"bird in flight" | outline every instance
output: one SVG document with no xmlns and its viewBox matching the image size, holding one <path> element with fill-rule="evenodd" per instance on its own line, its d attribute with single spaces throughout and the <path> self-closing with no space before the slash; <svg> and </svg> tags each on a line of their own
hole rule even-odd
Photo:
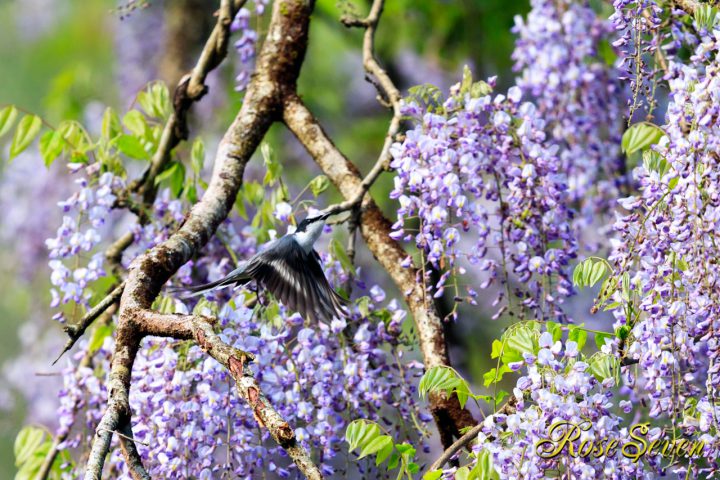
<svg viewBox="0 0 720 480">
<path fill-rule="evenodd" d="M 286 307 L 301 314 L 303 318 L 314 322 L 348 316 L 345 307 L 347 301 L 334 291 L 326 278 L 320 263 L 320 257 L 313 247 L 323 230 L 327 219 L 333 212 L 305 218 L 298 224 L 296 230 L 266 244 L 264 248 L 247 260 L 240 262 L 238 267 L 222 279 L 206 284 L 188 287 L 171 288 L 170 292 L 183 292 L 185 298 L 232 286 L 238 287 L 253 281 L 270 292 Z"/>
</svg>

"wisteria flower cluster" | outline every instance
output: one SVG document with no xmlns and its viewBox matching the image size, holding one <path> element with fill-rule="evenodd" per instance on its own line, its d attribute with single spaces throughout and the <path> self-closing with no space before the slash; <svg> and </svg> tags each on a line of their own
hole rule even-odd
<svg viewBox="0 0 720 480">
<path fill-rule="evenodd" d="M 294 426 L 297 439 L 317 453 L 325 475 L 346 475 L 346 463 L 336 458 L 342 450 L 345 426 L 357 416 L 379 420 L 397 415 L 423 426 L 432 420 L 415 402 L 417 377 L 421 374 L 421 364 L 403 360 L 404 348 L 399 338 L 404 312 L 393 299 L 384 307 L 368 298 L 368 317 L 356 312 L 348 321 L 336 320 L 319 328 L 303 328 L 301 317 L 279 310 L 277 318 L 262 319 L 247 307 L 226 303 L 218 311 L 221 340 L 256 355 L 251 367 L 264 393 L 282 416 Z M 130 403 L 137 420 L 133 430 L 143 459 L 153 477 L 174 478 L 219 478 L 224 474 L 236 478 L 255 478 L 262 472 L 272 472 L 284 478 L 294 474 L 294 464 L 284 457 L 284 450 L 268 439 L 268 430 L 258 430 L 252 411 L 234 390 L 234 383 L 227 370 L 192 343 L 150 338 L 145 341 L 134 366 Z M 65 371 L 65 387 L 61 395 L 60 430 L 74 426 L 65 446 L 72 448 L 90 440 L 106 398 L 105 381 L 95 375 L 94 370 L 71 364 Z M 108 372 L 113 342 L 111 335 L 93 357 L 97 368 Z M 127 475 L 121 454 L 116 451 L 111 457 L 110 468 L 122 479 Z M 412 426 L 409 431 L 397 431 L 397 436 L 416 435 Z M 375 286 L 372 296 L 385 298 L 382 290 Z M 184 305 L 177 301 L 175 310 L 186 313 Z M 200 307 L 200 313 L 213 314 L 207 307 Z"/>
<path fill-rule="evenodd" d="M 620 67 L 626 72 L 621 78 L 629 81 L 632 95 L 628 102 L 629 110 L 628 115 L 631 119 L 636 110 L 645 104 L 649 115 L 652 111 L 655 103 L 654 96 L 660 61 L 652 57 L 656 55 L 663 55 L 659 49 L 662 43 L 664 34 L 661 28 L 663 10 L 655 0 L 615 0 L 613 4 L 615 11 L 610 18 L 619 34 L 619 38 L 612 45 L 621 49 Z"/>
<path fill-rule="evenodd" d="M 49 250 L 52 290 L 52 308 L 71 302 L 87 306 L 90 294 L 85 290 L 90 284 L 105 275 L 103 252 L 93 252 L 102 239 L 101 233 L 116 201 L 116 192 L 124 187 L 124 180 L 108 172 L 99 175 L 92 175 L 75 180 L 80 188 L 68 199 L 59 203 L 64 213 L 62 224 L 58 229 L 56 237 L 48 239 L 46 243 Z M 63 313 L 58 313 L 55 317 L 64 323 Z M 91 258 L 87 261 L 82 258 L 86 256 Z"/>
<path fill-rule="evenodd" d="M 613 376 L 603 377 L 595 373 L 592 357 L 586 360 L 582 358 L 576 342 L 555 340 L 548 331 L 539 337 L 539 352 L 535 355 L 526 353 L 523 360 L 516 367 L 522 374 L 517 381 L 512 395 L 518 400 L 514 413 L 488 416 L 478 437 L 476 451 L 490 453 L 495 471 L 503 478 L 544 479 L 551 470 L 569 478 L 590 479 L 596 478 L 619 479 L 633 478 L 652 479 L 657 475 L 646 470 L 642 459 L 635 463 L 634 458 L 622 455 L 622 446 L 629 437 L 629 422 L 618 415 L 611 389 L 616 381 Z M 627 409 L 629 402 L 620 401 L 619 406 Z M 648 461 L 653 463 L 658 460 L 649 456 Z M 660 434 L 659 429 L 648 436 Z M 614 443 L 616 448 L 606 448 Z"/>
<path fill-rule="evenodd" d="M 232 23 L 230 28 L 233 33 L 241 32 L 241 36 L 234 44 L 240 63 L 238 67 L 238 73 L 235 79 L 235 91 L 243 91 L 247 87 L 254 64 L 258 34 L 250 25 L 252 13 L 247 7 L 243 7 L 238 12 Z M 254 0 L 255 12 L 257 16 L 263 15 L 268 4 L 269 0 Z"/>
<path fill-rule="evenodd" d="M 588 2 L 539 0 L 533 0 L 527 18 L 516 17 L 514 31 L 518 37 L 513 55 L 514 69 L 520 73 L 517 84 L 526 95 L 534 99 L 551 139 L 560 146 L 558 155 L 562 165 L 561 171 L 567 172 L 570 200 L 581 213 L 576 219 L 578 230 L 584 230 L 605 211 L 618 196 L 620 186 L 623 181 L 622 166 L 624 161 L 619 149 L 623 123 L 623 89 L 618 81 L 615 69 L 602 55 L 602 48 L 609 49 L 608 40 L 613 30 L 609 21 L 599 18 Z"/>
<path fill-rule="evenodd" d="M 613 259 L 626 280 L 614 297 L 623 305 L 615 311 L 619 324 L 632 327 L 633 338 L 626 354 L 640 361 L 636 387 L 648 397 L 651 417 L 664 415 L 708 435 L 706 439 L 718 452 L 718 397 L 720 385 L 720 346 L 718 342 L 720 301 L 717 283 L 720 276 L 717 260 L 720 255 L 717 239 L 720 232 L 720 158 L 717 154 L 720 144 L 720 121 L 718 116 L 720 60 L 720 30 L 704 36 L 688 65 L 673 64 L 673 77 L 670 81 L 670 100 L 663 137 L 653 151 L 646 152 L 646 161 L 634 171 L 641 185 L 640 195 L 622 199 L 620 203 L 629 213 L 618 216 L 615 227 L 620 237 L 615 243 Z M 694 411 L 698 405 L 697 414 L 684 418 L 680 412 Z"/>
<path fill-rule="evenodd" d="M 398 172 L 391 196 L 399 200 L 398 220 L 394 225 L 394 237 L 414 242 L 435 267 L 451 267 L 440 279 L 435 296 L 441 295 L 448 275 L 452 270 L 463 272 L 459 259 L 465 259 L 486 274 L 480 288 L 485 288 L 494 282 L 505 283 L 508 291 L 499 295 L 519 296 L 523 307 L 547 316 L 562 315 L 558 306 L 572 290 L 565 271 L 569 261 L 576 255 L 576 242 L 570 223 L 574 213 L 568 205 L 567 178 L 558 155 L 558 146 L 549 141 L 545 132 L 546 125 L 534 104 L 522 101 L 522 90 L 515 86 L 505 95 L 491 95 L 489 83 L 480 82 L 469 88 L 454 86 L 451 96 L 435 111 L 424 110 L 416 103 L 406 103 L 405 113 L 414 117 L 418 125 L 407 133 L 403 142 L 392 146 L 392 167 Z M 508 276 L 513 274 L 525 288 L 523 292 L 509 293 Z M 419 231 L 413 236 L 406 221 L 417 219 Z"/>
</svg>

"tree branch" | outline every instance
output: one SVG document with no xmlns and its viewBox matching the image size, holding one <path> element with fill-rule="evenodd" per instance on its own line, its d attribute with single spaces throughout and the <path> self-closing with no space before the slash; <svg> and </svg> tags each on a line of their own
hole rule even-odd
<svg viewBox="0 0 720 480">
<path fill-rule="evenodd" d="M 418 272 L 416 268 L 404 268 L 402 264 L 408 255 L 399 243 L 390 237 L 391 225 L 369 195 L 365 195 L 362 205 L 360 229 L 367 246 L 378 261 L 385 269 L 403 294 L 409 309 L 413 316 L 421 350 L 426 368 L 451 365 L 441 321 L 432 302 L 425 298 L 423 287 L 416 279 Z M 304 146 L 323 171 L 348 201 L 354 201 L 363 190 L 363 181 L 356 166 L 341 153 L 328 137 L 311 113 L 297 96 L 292 96 L 285 104 L 283 119 L 288 127 Z M 460 437 L 460 429 L 477 424 L 468 410 L 461 408 L 456 395 L 449 397 L 441 393 L 435 393 L 430 395 L 430 407 L 436 422 L 443 445 L 447 447 L 451 445 L 454 437 Z"/>
<path fill-rule="evenodd" d="M 54 366 L 66 352 L 70 350 L 77 341 L 91 324 L 97 318 L 105 311 L 119 300 L 122 294 L 125 284 L 123 281 L 115 288 L 102 300 L 94 307 L 90 310 L 75 324 L 69 324 L 65 325 L 64 330 L 70 338 L 67 341 L 62 351 L 59 355 L 52 363 Z"/>
<path fill-rule="evenodd" d="M 129 407 L 127 402 L 130 376 L 134 359 L 143 335 L 150 333 L 161 334 L 164 329 L 149 322 L 153 315 L 149 311 L 154 299 L 167 279 L 204 246 L 231 210 L 241 185 L 245 166 L 273 122 L 279 118 L 285 97 L 294 90 L 306 48 L 310 14 L 314 5 L 314 0 L 280 1 L 274 3 L 268 34 L 258 57 L 256 71 L 248 87 L 242 107 L 221 141 L 218 148 L 211 180 L 203 197 L 191 210 L 182 226 L 166 241 L 136 259 L 131 266 L 120 304 L 116 346 L 111 369 L 108 407 L 98 427 L 91 451 L 85 476 L 86 480 L 99 479 L 110 445 L 111 433 L 130 419 Z M 276 439 L 288 445 L 287 451 L 301 468 L 306 468 L 310 478 L 320 478 L 318 470 L 298 464 L 310 458 L 297 445 L 293 445 L 286 430 L 276 432 Z M 167 156 L 180 137 L 174 129 L 167 126 L 159 150 L 167 149 Z M 244 378 L 240 384 L 240 394 L 248 399 L 253 406 L 258 402 Z M 159 173 L 160 169 L 152 167 L 140 184 L 140 191 L 147 194 L 147 186 L 153 185 L 153 172 Z M 231 370 L 238 366 L 227 358 L 227 363 L 222 361 L 223 348 L 208 352 Z M 182 326 L 166 334 L 178 338 L 187 338 L 188 332 Z M 260 417 L 267 425 L 276 420 L 268 408 L 263 408 L 265 418 Z M 205 339 L 211 338 L 212 329 L 208 326 L 203 332 Z M 174 318 L 165 316 L 160 318 L 170 327 Z M 153 160 L 154 165 L 165 162 L 159 154 Z M 225 23 L 228 16 L 221 13 L 219 23 Z M 217 44 L 227 45 L 227 39 L 218 38 Z M 178 123 L 181 117 L 171 118 L 168 124 Z M 212 56 L 205 60 L 208 65 L 212 65 Z M 223 2 L 223 11 L 227 10 L 227 2 Z M 202 345 L 202 341 L 197 337 L 193 337 Z"/>
<path fill-rule="evenodd" d="M 428 472 L 439 470 L 449 461 L 450 461 L 457 452 L 468 445 L 471 441 L 477 437 L 482 430 L 483 424 L 481 423 L 476 425 L 469 430 L 443 452 L 443 454 L 429 467 Z M 517 400 L 513 395 L 508 400 L 496 413 L 496 414 L 500 413 L 505 415 L 509 415 L 515 413 L 516 409 Z"/>
<path fill-rule="evenodd" d="M 189 134 L 187 122 L 187 114 L 192 104 L 200 100 L 207 92 L 208 88 L 204 83 L 208 74 L 220 64 L 227 54 L 230 32 L 230 24 L 237 13 L 248 0 L 221 0 L 221 4 L 218 14 L 218 20 L 206 43 L 196 64 L 190 73 L 181 79 L 175 90 L 173 98 L 174 110 L 164 127 L 157 150 L 152 159 L 150 167 L 139 181 L 132 185 L 131 189 L 142 193 L 146 200 L 154 197 L 155 187 L 155 179 L 162 171 L 170 160 L 172 150 L 183 140 L 187 139 Z"/>
<path fill-rule="evenodd" d="M 701 7 L 701 3 L 695 0 L 674 0 L 674 3 L 689 14 L 694 15 L 696 11 Z"/>
</svg>

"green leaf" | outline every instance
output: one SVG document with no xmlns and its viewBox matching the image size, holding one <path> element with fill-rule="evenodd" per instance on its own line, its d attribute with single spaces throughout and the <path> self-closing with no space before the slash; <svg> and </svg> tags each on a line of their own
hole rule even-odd
<svg viewBox="0 0 720 480">
<path fill-rule="evenodd" d="M 191 151 L 191 165 L 192 169 L 196 175 L 200 175 L 202 169 L 204 165 L 205 155 L 205 150 L 203 141 L 198 137 L 193 143 Z"/>
<path fill-rule="evenodd" d="M 586 342 L 587 338 L 587 331 L 577 326 L 571 326 L 568 334 L 568 340 L 575 341 L 578 345 L 578 350 L 582 350 Z"/>
<path fill-rule="evenodd" d="M 376 466 L 378 466 L 384 462 L 391 454 L 393 451 L 393 445 L 391 441 L 390 443 L 386 445 L 378 451 L 376 458 Z"/>
<path fill-rule="evenodd" d="M 110 140 L 114 138 L 122 132 L 122 128 L 119 117 L 115 111 L 111 107 L 107 107 L 103 115 L 101 127 L 101 134 L 105 139 Z"/>
<path fill-rule="evenodd" d="M 485 449 L 478 453 L 476 466 L 473 470 L 479 480 L 495 480 L 499 479 L 499 476 L 493 465 L 491 454 Z"/>
<path fill-rule="evenodd" d="M 184 187 L 185 173 L 185 168 L 183 164 L 174 161 L 162 172 L 156 177 L 155 182 L 156 185 L 163 183 L 168 186 L 175 197 L 179 197 Z"/>
<path fill-rule="evenodd" d="M 505 365 L 502 365 L 499 369 L 493 368 L 487 372 L 483 376 L 483 382 L 485 387 L 489 387 L 489 386 L 498 382 L 502 380 L 504 374 L 513 371 Z"/>
<path fill-rule="evenodd" d="M 698 26 L 703 27 L 709 30 L 717 23 L 718 16 L 718 12 L 715 8 L 710 5 L 702 3 L 699 3 L 696 8 L 694 14 L 694 18 L 698 25 Z"/>
<path fill-rule="evenodd" d="M 369 310 L 370 298 L 366 296 L 364 296 L 357 299 L 356 302 L 357 305 L 361 315 L 366 318 L 369 316 L 370 312 Z"/>
<path fill-rule="evenodd" d="M 619 366 L 618 360 L 615 356 L 601 352 L 597 352 L 587 361 L 591 373 L 595 376 L 597 380 L 601 382 L 606 379 L 614 376 Z"/>
<path fill-rule="evenodd" d="M 344 270 L 348 272 L 353 272 L 355 269 L 351 260 L 341 243 L 335 238 L 330 240 L 329 250 L 332 256 L 339 261 Z"/>
<path fill-rule="evenodd" d="M 79 122 L 72 120 L 66 120 L 61 122 L 57 129 L 69 145 L 73 155 L 77 155 L 78 152 L 82 153 L 88 148 L 90 147 L 88 135 L 84 128 Z M 74 157 L 72 161 L 76 161 Z"/>
<path fill-rule="evenodd" d="M 393 442 L 391 437 L 387 435 L 382 435 L 374 438 L 362 447 L 361 451 L 359 455 L 358 459 L 361 459 L 369 455 L 375 454 L 381 450 L 386 449 L 388 446 L 392 449 Z"/>
<path fill-rule="evenodd" d="M 595 342 L 598 349 L 601 349 L 605 344 L 607 339 L 608 339 L 612 340 L 615 336 L 614 334 L 605 332 L 601 333 L 595 332 L 594 335 Z"/>
<path fill-rule="evenodd" d="M 577 264 L 573 273 L 573 284 L 578 287 L 582 288 L 591 287 L 593 286 L 607 275 L 611 273 L 612 269 L 606 260 L 596 257 L 590 257 Z"/>
<path fill-rule="evenodd" d="M 632 330 L 628 325 L 623 325 L 617 329 L 615 335 L 621 340 L 626 340 L 630 334 Z"/>
<path fill-rule="evenodd" d="M 14 135 L 10 148 L 10 159 L 14 158 L 28 147 L 38 135 L 42 126 L 42 119 L 35 115 L 25 115 L 20 121 Z"/>
<path fill-rule="evenodd" d="M 114 142 L 119 151 L 132 158 L 146 160 L 150 160 L 150 154 L 146 151 L 141 142 L 136 136 L 124 134 L 118 137 Z"/>
<path fill-rule="evenodd" d="M 17 108 L 11 105 L 3 108 L 0 112 L 0 137 L 4 136 L 13 126 L 18 114 Z"/>
<path fill-rule="evenodd" d="M 630 280 L 630 276 L 628 272 L 624 272 L 621 279 L 622 285 L 622 296 L 625 301 L 630 301 L 632 290 Z"/>
<path fill-rule="evenodd" d="M 34 426 L 25 426 L 18 434 L 14 443 L 15 466 L 19 467 L 28 461 L 42 444 L 46 434 L 44 430 Z"/>
<path fill-rule="evenodd" d="M 653 150 L 647 150 L 643 152 L 643 165 L 646 171 L 650 172 L 654 172 L 658 174 L 661 178 L 669 171 L 671 166 L 669 162 L 661 155 L 657 152 Z"/>
<path fill-rule="evenodd" d="M 324 175 L 319 175 L 309 182 L 309 187 L 314 197 L 317 197 L 324 191 L 329 187 L 330 183 L 328 177 Z"/>
<path fill-rule="evenodd" d="M 522 324 L 509 328 L 503 335 L 504 346 L 502 358 L 502 362 L 506 364 L 523 360 L 522 353 L 529 353 L 533 354 L 537 353 L 538 348 L 537 343 L 537 333 L 526 325 Z"/>
<path fill-rule="evenodd" d="M 390 457 L 387 468 L 388 470 L 392 470 L 396 468 L 399 464 L 400 459 L 400 455 L 396 452 L 393 452 Z"/>
<path fill-rule="evenodd" d="M 347 425 L 345 438 L 349 446 L 349 450 L 352 451 L 358 448 L 362 448 L 380 435 L 380 428 L 376 423 L 365 420 L 356 420 Z"/>
<path fill-rule="evenodd" d="M 405 442 L 395 446 L 395 447 L 399 453 L 403 456 L 413 458 L 417 450 L 410 444 Z"/>
<path fill-rule="evenodd" d="M 624 132 L 621 143 L 622 151 L 628 155 L 638 151 L 646 150 L 652 145 L 656 143 L 664 136 L 664 132 L 657 126 L 648 122 L 641 122 L 631 126 Z"/>
<path fill-rule="evenodd" d="M 436 366 L 427 370 L 421 378 L 418 387 L 418 392 L 421 398 L 425 398 L 428 393 L 436 391 L 443 391 L 449 394 L 455 389 L 465 382 L 457 374 L 452 368 L 443 366 Z"/>
<path fill-rule="evenodd" d="M 499 357 L 502 353 L 503 348 L 503 344 L 500 340 L 494 339 L 491 348 L 491 358 L 494 359 Z"/>
<path fill-rule="evenodd" d="M 560 340 L 562 336 L 562 327 L 558 323 L 551 321 L 546 321 L 546 325 L 547 331 L 551 334 L 553 338 L 553 342 Z"/>
<path fill-rule="evenodd" d="M 101 325 L 97 326 L 94 330 L 91 338 L 89 342 L 88 349 L 90 354 L 97 352 L 102 346 L 106 338 L 112 335 L 114 329 L 112 325 Z"/>
<path fill-rule="evenodd" d="M 122 122 L 125 127 L 133 134 L 139 137 L 144 137 L 148 128 L 147 122 L 141 112 L 135 110 L 131 110 L 124 116 Z"/>
<path fill-rule="evenodd" d="M 441 468 L 440 470 L 436 470 L 428 472 L 422 477 L 422 480 L 437 480 L 441 478 L 443 474 L 443 470 Z"/>
<path fill-rule="evenodd" d="M 59 131 L 46 131 L 40 138 L 39 145 L 39 149 L 45 165 L 46 167 L 50 167 L 55 160 L 61 155 L 65 144 L 65 141 Z"/>
<path fill-rule="evenodd" d="M 454 479 L 457 480 L 470 480 L 470 470 L 469 468 L 465 466 L 458 469 L 455 473 Z"/>
<path fill-rule="evenodd" d="M 170 100 L 169 92 L 166 85 L 162 82 L 157 81 L 150 84 L 146 90 L 138 94 L 138 102 L 142 108 L 148 115 L 161 119 L 167 118 L 173 109 Z"/>
<path fill-rule="evenodd" d="M 273 153 L 269 144 L 263 143 L 261 146 L 261 153 L 267 170 L 263 182 L 264 185 L 273 185 L 280 177 L 282 170 L 282 166 Z"/>
</svg>

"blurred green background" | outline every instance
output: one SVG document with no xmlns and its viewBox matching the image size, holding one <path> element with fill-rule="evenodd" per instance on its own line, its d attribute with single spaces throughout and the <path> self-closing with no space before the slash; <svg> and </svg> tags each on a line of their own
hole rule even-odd
<svg viewBox="0 0 720 480">
<path fill-rule="evenodd" d="M 116 2 L 105 0 L 0 0 L 0 107 L 10 103 L 41 116 L 51 124 L 70 117 L 80 120 L 91 129 L 106 105 L 126 110 L 146 81 L 159 78 L 173 86 L 189 68 L 214 21 L 213 14 L 217 2 L 201 0 L 150 1 L 148 5 L 122 17 Z M 459 79 L 463 64 L 469 64 L 478 78 L 499 74 L 499 91 L 513 83 L 511 56 L 514 39 L 510 31 L 514 15 L 527 13 L 527 0 L 388 0 L 378 33 L 378 57 L 403 91 L 415 84 L 429 82 L 446 89 Z M 376 102 L 374 88 L 364 80 L 360 54 L 362 32 L 344 28 L 338 21 L 343 12 L 366 13 L 368 1 L 319 0 L 312 24 L 310 46 L 302 72 L 299 90 L 341 149 L 366 172 L 374 162 L 386 131 L 388 115 Z M 29 274 L 22 271 L 27 261 L 17 250 L 20 233 L 0 223 L 5 229 L 0 252 L 0 366 L 20 354 L 19 330 L 30 317 L 41 322 L 61 343 L 64 339 L 60 327 L 50 319 L 48 305 L 49 270 L 42 265 Z M 211 84 L 211 94 L 198 105 L 190 131 L 203 136 L 210 147 L 237 110 L 243 97 L 232 89 L 236 61 L 232 51 Z M 491 332 L 498 335 L 500 324 L 480 321 L 477 310 L 465 323 L 448 327 L 456 365 L 471 378 L 477 378 L 486 368 Z M 13 478 L 12 442 L 21 424 L 29 420 L 22 395 L 15 395 L 9 411 L 0 409 L 0 478 Z M 306 181 L 318 173 L 303 168 L 303 152 L 279 126 L 271 132 L 270 140 L 283 159 L 288 180 Z M 34 198 L 35 206 L 48 212 L 47 233 L 53 233 L 62 215 L 55 203 L 62 197 Z M 388 212 L 391 206 L 387 193 L 392 180 L 386 175 L 373 189 L 376 198 Z M 47 417 L 53 418 L 56 383 L 43 394 L 48 398 Z M 265 19 L 253 19 L 253 24 L 262 34 Z M 0 162 L 0 180 L 12 167 Z M 70 183 L 61 174 L 51 181 Z M 23 374 L 33 378 L 37 372 L 29 368 Z M 48 365 L 57 352 L 47 352 Z M 370 272 L 375 277 L 382 277 L 382 272 Z M 29 161 L 25 156 L 14 162 Z"/>
</svg>

